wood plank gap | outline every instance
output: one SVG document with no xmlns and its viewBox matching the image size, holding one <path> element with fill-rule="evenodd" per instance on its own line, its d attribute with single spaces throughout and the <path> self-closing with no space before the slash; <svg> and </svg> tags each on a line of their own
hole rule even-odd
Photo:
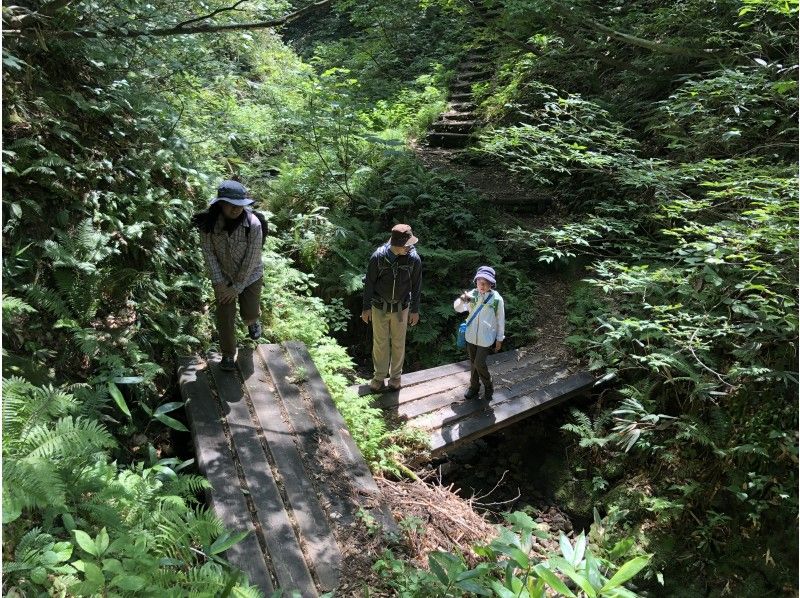
<svg viewBox="0 0 800 598">
<path fill-rule="evenodd" d="M 297 341 L 289 341 L 283 344 L 296 372 L 301 367 L 305 373 L 305 381 L 299 386 L 311 399 L 310 404 L 312 412 L 322 424 L 320 431 L 325 433 L 337 454 L 339 459 L 344 462 L 344 477 L 362 503 L 364 497 L 379 498 L 381 494 L 374 480 L 363 455 L 352 437 L 344 419 L 338 410 L 332 397 L 305 345 Z M 400 531 L 388 507 L 382 502 L 375 507 L 364 506 L 373 511 L 373 515 L 386 532 L 398 534 Z M 347 502 L 345 506 L 353 519 L 356 511 L 356 505 Z"/>
<path fill-rule="evenodd" d="M 271 452 L 276 470 L 280 472 L 284 490 L 299 530 L 301 545 L 308 567 L 316 577 L 320 590 L 331 591 L 339 586 L 341 566 L 341 553 L 332 533 L 327 517 L 319 501 L 318 492 L 312 483 L 310 474 L 304 466 L 304 461 L 294 441 L 292 428 L 286 422 L 278 401 L 270 386 L 274 385 L 260 357 L 248 349 L 240 349 L 237 361 L 243 376 L 265 450 Z"/>
<path fill-rule="evenodd" d="M 269 595 L 275 588 L 264 556 L 265 548 L 261 546 L 258 533 L 244 494 L 240 485 L 231 483 L 230 472 L 236 470 L 236 465 L 222 425 L 222 416 L 213 397 L 206 373 L 197 359 L 183 357 L 179 362 L 179 383 L 191 430 L 199 470 L 208 480 L 213 489 L 207 492 L 207 499 L 214 513 L 221 519 L 228 530 L 234 532 L 246 530 L 250 532 L 244 539 L 227 550 L 225 554 L 227 559 L 246 573 L 250 582 Z"/>
<path fill-rule="evenodd" d="M 285 591 L 299 590 L 303 596 L 317 597 L 316 587 L 306 564 L 294 526 L 287 512 L 284 498 L 278 486 L 276 478 L 280 479 L 280 472 L 276 472 L 271 455 L 265 453 L 249 410 L 237 372 L 224 372 L 219 367 L 219 362 L 215 360 L 209 363 L 221 399 L 225 400 L 223 408 L 239 462 L 247 480 L 250 494 L 261 522 L 269 557 L 275 570 L 279 587 Z"/>
</svg>

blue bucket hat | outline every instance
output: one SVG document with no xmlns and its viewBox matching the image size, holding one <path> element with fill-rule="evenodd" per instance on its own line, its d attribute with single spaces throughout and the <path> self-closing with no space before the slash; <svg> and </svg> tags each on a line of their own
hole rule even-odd
<svg viewBox="0 0 800 598">
<path fill-rule="evenodd" d="M 496 284 L 495 274 L 495 270 L 488 266 L 482 266 L 478 268 L 478 269 L 473 279 L 475 282 L 478 278 L 482 278 L 486 280 L 494 287 Z"/>
<path fill-rule="evenodd" d="M 224 180 L 219 186 L 217 192 L 217 197 L 211 200 L 209 207 L 219 201 L 224 201 L 236 206 L 247 206 L 253 204 L 254 200 L 248 197 L 245 187 L 239 182 L 231 180 Z"/>
</svg>

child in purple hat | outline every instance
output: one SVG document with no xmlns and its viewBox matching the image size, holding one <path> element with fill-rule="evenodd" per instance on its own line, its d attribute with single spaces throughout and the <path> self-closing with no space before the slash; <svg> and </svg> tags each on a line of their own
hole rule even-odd
<svg viewBox="0 0 800 598">
<path fill-rule="evenodd" d="M 492 350 L 500 351 L 504 338 L 505 318 L 504 300 L 496 290 L 496 274 L 494 269 L 488 266 L 480 266 L 474 277 L 476 288 L 470 291 L 466 291 L 454 301 L 454 310 L 459 313 L 468 312 L 470 317 L 479 309 L 478 313 L 470 322 L 466 330 L 466 344 L 471 365 L 470 386 L 463 396 L 467 399 L 478 398 L 481 381 L 484 386 L 483 400 L 487 401 L 491 400 L 493 393 L 492 379 L 485 360 Z"/>
</svg>

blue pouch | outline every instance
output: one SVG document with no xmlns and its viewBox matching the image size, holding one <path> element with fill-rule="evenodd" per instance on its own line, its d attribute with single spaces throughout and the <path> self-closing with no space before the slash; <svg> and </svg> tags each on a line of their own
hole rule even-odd
<svg viewBox="0 0 800 598">
<path fill-rule="evenodd" d="M 460 349 L 465 347 L 466 343 L 465 334 L 466 336 L 467 322 L 462 322 L 459 326 L 457 333 L 456 346 Z"/>
</svg>

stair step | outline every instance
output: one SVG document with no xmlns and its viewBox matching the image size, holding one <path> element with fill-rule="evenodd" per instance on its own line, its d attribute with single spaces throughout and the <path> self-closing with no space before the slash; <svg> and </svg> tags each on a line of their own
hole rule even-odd
<svg viewBox="0 0 800 598">
<path fill-rule="evenodd" d="M 457 121 L 472 121 L 476 120 L 475 112 L 469 111 L 463 111 L 451 110 L 442 113 L 439 118 L 439 120 Z"/>
<path fill-rule="evenodd" d="M 454 113 L 470 113 L 477 108 L 477 104 L 473 102 L 450 102 L 449 106 L 451 110 L 450 111 Z"/>
<path fill-rule="evenodd" d="M 457 73 L 456 78 L 453 80 L 457 82 L 464 81 L 471 81 L 488 79 L 491 75 L 490 71 L 482 70 L 477 70 L 473 71 L 465 71 Z"/>
<path fill-rule="evenodd" d="M 431 131 L 434 132 L 462 133 L 467 134 L 474 130 L 476 127 L 475 121 L 445 121 L 442 120 L 434 122 L 431 126 Z"/>
<path fill-rule="evenodd" d="M 452 148 L 462 148 L 468 146 L 472 140 L 472 136 L 467 134 L 442 132 L 432 132 L 427 135 L 427 141 L 429 145 L 433 147 Z"/>
<path fill-rule="evenodd" d="M 470 100 L 473 98 L 473 94 L 470 92 L 457 92 L 459 93 L 454 93 L 449 96 L 449 99 L 457 102 L 462 101 Z"/>
</svg>

